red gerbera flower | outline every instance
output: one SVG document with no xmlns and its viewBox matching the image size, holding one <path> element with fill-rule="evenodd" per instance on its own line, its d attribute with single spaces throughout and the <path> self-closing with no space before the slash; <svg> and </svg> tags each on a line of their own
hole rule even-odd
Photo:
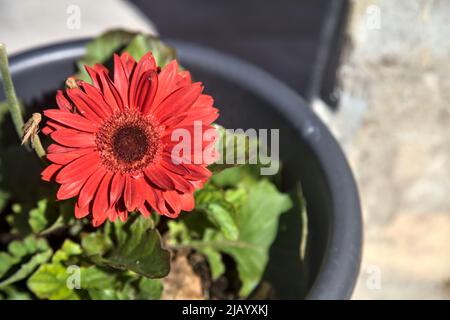
<svg viewBox="0 0 450 320">
<path fill-rule="evenodd" d="M 148 53 L 137 63 L 129 54 L 125 53 L 120 56 L 114 55 L 114 76 L 112 80 L 106 68 L 99 64 L 92 68 L 86 67 L 93 84 L 77 80 L 77 87 L 65 89 L 65 93 L 58 91 L 56 98 L 59 109 L 48 109 L 43 112 L 49 119 L 42 131 L 55 141 L 48 148 L 47 158 L 52 163 L 41 173 L 44 181 L 54 180 L 61 185 L 57 193 L 57 200 L 78 197 L 75 206 L 75 216 L 79 219 L 92 213 L 92 224 L 99 227 L 107 218 L 113 222 L 117 217 L 125 221 L 129 212 L 137 210 L 147 217 L 153 211 L 172 218 L 177 217 L 181 210 L 189 211 L 194 208 L 194 191 L 202 186 L 212 173 L 205 167 L 213 161 L 204 158 L 199 162 L 173 161 L 172 151 L 178 142 L 172 140 L 173 130 L 182 129 L 194 134 L 196 124 L 201 123 L 201 130 L 214 130 L 211 124 L 218 116 L 217 109 L 213 108 L 212 96 L 202 94 L 203 88 L 201 83 L 192 83 L 189 71 L 179 71 L 175 59 L 161 70 L 156 64 L 152 54 Z M 209 151 L 214 154 L 213 142 L 201 140 L 200 148 L 194 146 L 188 155 L 184 149 L 181 159 L 189 159 L 199 153 Z"/>
</svg>

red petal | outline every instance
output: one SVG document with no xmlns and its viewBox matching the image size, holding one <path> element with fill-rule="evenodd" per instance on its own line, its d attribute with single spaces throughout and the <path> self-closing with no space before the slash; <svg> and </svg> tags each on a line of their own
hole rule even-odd
<svg viewBox="0 0 450 320">
<path fill-rule="evenodd" d="M 50 164 L 49 166 L 42 171 L 41 176 L 42 180 L 47 181 L 51 181 L 54 177 L 57 172 L 62 168 L 62 165 L 54 164 Z"/>
<path fill-rule="evenodd" d="M 165 192 L 158 189 L 153 189 L 154 193 L 154 198 L 155 196 L 154 202 L 155 200 L 155 207 L 154 205 L 155 211 L 159 214 L 166 215 L 170 214 L 166 206 L 166 202 L 163 193 Z M 150 200 L 149 203 L 151 203 Z"/>
<path fill-rule="evenodd" d="M 81 87 L 82 87 L 86 94 L 84 95 L 87 100 L 88 104 L 91 105 L 92 109 L 101 117 L 104 118 L 108 117 L 112 114 L 111 111 L 112 111 L 110 107 L 106 102 L 101 91 L 97 88 L 88 83 L 83 82 Z"/>
<path fill-rule="evenodd" d="M 137 94 L 138 100 L 136 104 L 143 114 L 147 114 L 149 113 L 158 88 L 158 77 L 156 72 L 153 71 L 146 73 L 146 74 L 141 81 L 141 83 L 138 88 L 138 92 Z"/>
<path fill-rule="evenodd" d="M 125 52 L 121 54 L 120 59 L 124 68 L 127 78 L 129 79 L 130 76 L 134 69 L 136 65 L 136 61 L 134 59 L 128 52 Z"/>
<path fill-rule="evenodd" d="M 152 207 L 147 203 L 149 202 L 144 202 L 142 206 L 139 209 L 140 213 L 145 217 L 147 217 L 151 216 L 152 212 Z"/>
<path fill-rule="evenodd" d="M 62 124 L 60 124 L 52 120 L 49 120 L 46 122 L 46 126 L 50 127 L 55 130 L 62 129 L 67 129 L 68 127 Z"/>
<path fill-rule="evenodd" d="M 128 212 L 125 208 L 124 210 L 120 210 L 118 211 L 119 219 L 123 222 L 125 222 L 127 220 L 128 214 Z"/>
<path fill-rule="evenodd" d="M 75 130 L 69 129 L 63 129 L 52 132 L 50 136 L 56 142 L 69 147 L 86 148 L 91 147 L 95 147 L 95 136 L 90 133 L 86 133 Z"/>
<path fill-rule="evenodd" d="M 156 94 L 154 101 L 155 106 L 159 105 L 161 101 L 163 101 L 166 97 L 179 88 L 177 85 L 178 80 L 180 77 L 178 73 L 178 64 L 176 60 L 173 60 L 163 68 L 159 74 L 158 77 L 159 88 Z"/>
<path fill-rule="evenodd" d="M 77 195 L 78 195 L 79 192 L 85 181 L 86 180 L 81 180 L 61 185 L 58 191 L 56 196 L 58 200 L 63 200 L 71 198 Z"/>
<path fill-rule="evenodd" d="M 114 54 L 114 84 L 123 100 L 124 105 L 129 105 L 128 98 L 128 85 L 129 85 L 127 72 L 120 58 L 117 54 Z"/>
<path fill-rule="evenodd" d="M 151 207 L 153 207 L 155 211 L 157 207 L 157 201 L 154 189 L 153 188 L 148 182 L 147 180 L 144 180 L 144 182 L 142 185 L 142 187 L 143 191 L 142 191 L 145 201 L 147 201 Z"/>
<path fill-rule="evenodd" d="M 183 113 L 176 117 L 168 117 L 167 120 L 160 120 L 162 125 L 163 124 L 169 127 L 175 127 L 191 126 L 194 121 L 201 121 L 203 126 L 207 126 L 214 122 L 218 118 L 219 114 L 218 113 L 218 109 L 210 107 L 206 108 L 197 109 L 193 110 L 191 109 Z"/>
<path fill-rule="evenodd" d="M 101 89 L 101 86 L 99 76 L 97 71 L 100 68 L 96 68 L 97 70 L 95 70 L 87 65 L 84 66 L 90 77 L 94 86 L 99 89 Z"/>
<path fill-rule="evenodd" d="M 181 210 L 186 211 L 191 211 L 194 209 L 195 205 L 195 200 L 193 194 L 194 193 L 185 193 L 180 195 L 179 194 L 181 205 Z"/>
<path fill-rule="evenodd" d="M 115 207 L 110 208 L 108 212 L 109 212 L 108 218 L 109 220 L 114 222 L 117 218 L 118 217 L 123 222 L 125 222 L 127 219 L 128 215 L 128 211 L 122 209 L 117 207 L 118 206 L 113 206 Z"/>
<path fill-rule="evenodd" d="M 99 155 L 94 152 L 85 155 L 73 161 L 64 167 L 60 170 L 56 177 L 56 182 L 61 183 L 65 183 L 77 181 L 89 176 L 94 172 L 100 168 L 101 168 Z"/>
<path fill-rule="evenodd" d="M 102 225 L 106 220 L 111 213 L 113 209 L 110 208 L 102 215 L 96 218 L 94 218 L 93 217 L 92 224 L 94 227 L 98 227 Z"/>
<path fill-rule="evenodd" d="M 47 153 L 62 153 L 75 151 L 79 149 L 80 148 L 73 148 L 60 145 L 56 143 L 52 143 L 47 149 Z"/>
<path fill-rule="evenodd" d="M 95 123 L 99 126 L 102 122 L 103 118 L 100 111 L 94 110 L 95 106 L 88 103 L 88 99 L 84 93 L 78 88 L 68 89 L 67 88 L 66 92 L 74 104 L 77 112 L 82 116 Z"/>
<path fill-rule="evenodd" d="M 93 199 L 96 192 L 102 179 L 106 173 L 105 169 L 101 167 L 101 168 L 93 173 L 87 180 L 80 192 L 77 203 L 81 207 L 87 206 L 92 199 Z"/>
<path fill-rule="evenodd" d="M 137 108 L 139 107 L 136 103 L 139 97 L 139 85 L 143 76 L 144 76 L 150 71 L 156 71 L 156 63 L 150 51 L 149 51 L 140 60 L 135 68 L 130 80 L 129 89 L 129 103 L 130 103 L 129 107 L 133 108 Z"/>
<path fill-rule="evenodd" d="M 179 214 L 181 210 L 181 202 L 178 193 L 175 191 L 165 191 L 167 192 L 163 192 L 164 200 L 165 198 L 167 211 L 168 212 L 164 213 L 167 217 L 176 218 Z"/>
<path fill-rule="evenodd" d="M 175 187 L 174 183 L 169 176 L 165 173 L 163 168 L 159 167 L 152 167 L 154 168 L 149 168 L 144 171 L 145 174 L 150 181 L 155 185 L 160 188 L 164 190 L 173 190 Z"/>
<path fill-rule="evenodd" d="M 170 177 L 173 182 L 174 182 L 175 188 L 177 190 L 181 192 L 182 193 L 191 193 L 195 191 L 195 188 L 183 177 L 174 173 L 167 173 Z"/>
<path fill-rule="evenodd" d="M 124 194 L 124 199 L 125 205 L 128 211 L 133 211 L 137 208 L 141 206 L 144 200 L 142 192 L 142 182 L 144 182 L 143 178 L 135 179 L 129 176 L 125 176 L 126 180 Z"/>
<path fill-rule="evenodd" d="M 202 85 L 199 83 L 194 83 L 194 84 L 179 89 L 171 94 L 162 101 L 159 105 L 154 108 L 153 112 L 157 118 L 161 118 L 161 121 L 163 121 L 164 117 L 172 117 L 177 114 L 181 113 L 189 109 L 197 99 L 203 89 Z"/>
<path fill-rule="evenodd" d="M 121 110 L 123 110 L 124 106 L 123 104 L 123 100 L 121 96 L 114 85 L 112 81 L 107 74 L 107 72 L 103 72 L 98 74 L 101 82 L 103 95 L 107 104 L 110 108 L 112 113 Z"/>
<path fill-rule="evenodd" d="M 73 109 L 73 107 L 71 104 L 66 98 L 63 93 L 62 90 L 58 90 L 56 96 L 56 101 L 59 108 L 64 111 L 69 111 L 70 113 Z"/>
<path fill-rule="evenodd" d="M 41 131 L 44 135 L 48 135 L 55 131 L 56 130 L 51 127 L 47 126 L 45 126 Z"/>
<path fill-rule="evenodd" d="M 190 125 L 171 127 L 166 129 L 162 136 L 162 139 L 167 143 L 177 144 L 181 141 L 173 141 L 173 140 L 172 136 L 175 129 L 183 129 L 188 131 L 191 137 L 195 138 L 190 140 L 193 144 L 195 140 L 196 135 L 200 134 L 201 135 L 205 132 L 210 129 L 214 129 L 215 128 L 210 125 L 199 121 L 195 123 L 193 122 L 197 119 L 188 118 L 190 119 Z M 199 137 L 202 138 L 202 136 Z"/>
<path fill-rule="evenodd" d="M 78 158 L 88 153 L 93 152 L 94 152 L 95 148 L 78 148 L 74 150 L 75 151 L 60 153 L 48 153 L 47 155 L 47 159 L 52 162 L 59 164 L 65 165 Z"/>
<path fill-rule="evenodd" d="M 181 175 L 184 175 L 189 174 L 189 171 L 184 167 L 180 164 L 174 163 L 169 155 L 164 154 L 163 157 L 162 161 L 160 163 L 163 167 L 169 170 L 174 173 Z"/>
<path fill-rule="evenodd" d="M 195 188 L 197 190 L 203 188 L 204 184 L 204 181 L 200 180 L 191 180 L 193 181 L 189 181 Z"/>
<path fill-rule="evenodd" d="M 93 214 L 93 226 L 97 226 L 103 223 L 109 215 L 108 194 L 109 185 L 111 180 L 112 174 L 107 172 L 104 176 L 96 192 L 95 198 L 93 202 L 92 212 Z"/>
<path fill-rule="evenodd" d="M 111 207 L 109 211 L 108 209 L 108 220 L 112 222 L 115 222 L 118 216 L 118 213 L 115 207 L 112 207 L 112 209 Z"/>
<path fill-rule="evenodd" d="M 182 164 L 189 172 L 188 178 L 195 180 L 203 180 L 208 179 L 211 175 L 212 173 L 207 169 L 206 168 L 199 165 L 189 164 Z"/>
<path fill-rule="evenodd" d="M 180 87 L 183 86 L 185 86 L 191 83 L 192 81 L 191 75 L 189 71 L 185 70 L 183 70 L 178 73 L 178 77 L 176 85 Z"/>
<path fill-rule="evenodd" d="M 201 94 L 195 102 L 192 107 L 192 108 L 199 109 L 208 108 L 213 106 L 214 101 L 212 97 L 212 96 L 205 94 Z"/>
<path fill-rule="evenodd" d="M 98 126 L 91 122 L 85 118 L 77 114 L 67 112 L 56 109 L 50 109 L 43 112 L 45 116 L 54 120 L 69 127 L 79 130 L 93 133 L 98 131 Z"/>
<path fill-rule="evenodd" d="M 112 206 L 115 204 L 120 197 L 122 195 L 125 184 L 125 179 L 120 173 L 116 173 L 112 178 L 109 195 L 109 205 Z"/>
<path fill-rule="evenodd" d="M 75 211 L 74 209 L 75 217 L 78 219 L 80 219 L 88 215 L 89 213 L 89 206 L 87 205 L 84 207 L 79 207 L 78 204 L 75 204 Z"/>
</svg>

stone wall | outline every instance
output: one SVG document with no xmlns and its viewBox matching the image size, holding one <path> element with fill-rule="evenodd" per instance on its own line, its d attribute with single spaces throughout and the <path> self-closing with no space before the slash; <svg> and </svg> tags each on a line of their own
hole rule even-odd
<svg viewBox="0 0 450 320">
<path fill-rule="evenodd" d="M 362 269 L 354 298 L 450 298 L 450 87 L 450 1 L 442 0 L 354 0 L 352 4 L 352 10 L 348 27 L 348 42 L 339 72 L 340 111 L 336 115 L 326 111 L 320 103 L 315 104 L 317 111 L 330 126 L 343 145 L 353 168 L 360 190 L 365 222 L 365 249 Z"/>
</svg>

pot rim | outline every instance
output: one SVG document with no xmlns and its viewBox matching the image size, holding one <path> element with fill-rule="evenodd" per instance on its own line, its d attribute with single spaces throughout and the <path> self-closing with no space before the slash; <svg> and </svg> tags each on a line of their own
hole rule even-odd
<svg viewBox="0 0 450 320">
<path fill-rule="evenodd" d="M 281 114 L 290 122 L 316 156 L 322 169 L 330 190 L 333 216 L 331 217 L 328 241 L 321 263 L 320 268 L 305 299 L 347 299 L 351 297 L 359 273 L 362 251 L 362 220 L 359 197 L 356 183 L 345 156 L 340 146 L 327 128 L 308 106 L 306 102 L 292 89 L 262 69 L 232 56 L 201 46 L 177 40 L 167 40 L 176 47 L 181 60 L 185 59 L 189 61 L 189 65 L 209 69 L 259 95 L 276 107 Z M 84 38 L 77 40 L 72 40 L 30 49 L 14 55 L 10 58 L 10 69 L 12 74 L 40 64 L 69 59 L 74 59 L 85 53 L 84 44 L 90 39 Z"/>
</svg>

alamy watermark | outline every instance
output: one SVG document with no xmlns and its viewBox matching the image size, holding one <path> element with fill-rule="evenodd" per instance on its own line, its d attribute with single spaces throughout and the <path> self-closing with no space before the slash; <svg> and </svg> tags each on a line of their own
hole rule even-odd
<svg viewBox="0 0 450 320">
<path fill-rule="evenodd" d="M 381 29 L 381 10 L 379 6 L 375 5 L 369 5 L 366 10 L 365 23 L 368 30 L 377 30 Z"/>
<path fill-rule="evenodd" d="M 365 282 L 367 289 L 372 290 L 381 290 L 382 286 L 381 280 L 382 280 L 381 270 L 379 266 L 373 265 L 368 265 L 365 270 L 365 274 L 367 275 L 366 282 Z"/>
<path fill-rule="evenodd" d="M 77 5 L 71 4 L 73 5 L 69 5 L 66 9 L 66 13 L 68 16 L 66 22 L 66 27 L 70 30 L 77 30 L 81 28 L 81 8 Z"/>
<path fill-rule="evenodd" d="M 274 175 L 278 173 L 279 169 L 279 129 L 223 129 L 217 130 L 210 127 L 205 128 L 201 121 L 194 121 L 193 127 L 188 129 L 184 128 L 179 128 L 174 130 L 171 135 L 171 140 L 174 144 L 171 154 L 171 159 L 174 164 L 201 164 L 205 163 L 210 164 L 240 165 L 245 164 L 261 164 L 260 171 L 261 175 Z"/>
<path fill-rule="evenodd" d="M 69 266 L 68 266 L 66 271 L 68 275 L 66 282 L 66 286 L 71 290 L 76 289 L 80 289 L 81 287 L 81 270 L 79 266 L 75 265 L 71 265 Z"/>
</svg>

